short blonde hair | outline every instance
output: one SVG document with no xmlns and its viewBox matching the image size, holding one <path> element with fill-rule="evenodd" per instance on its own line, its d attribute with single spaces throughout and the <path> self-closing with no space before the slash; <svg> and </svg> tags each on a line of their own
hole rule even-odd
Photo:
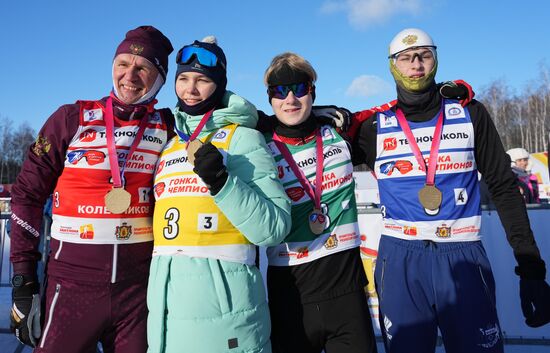
<svg viewBox="0 0 550 353">
<path fill-rule="evenodd" d="M 264 76 L 264 85 L 269 86 L 269 81 L 271 77 L 285 66 L 289 66 L 293 71 L 301 72 L 307 75 L 312 83 L 316 82 L 317 76 L 316 72 L 310 63 L 300 55 L 290 52 L 285 52 L 274 57 L 271 62 L 269 66 L 266 70 Z"/>
</svg>

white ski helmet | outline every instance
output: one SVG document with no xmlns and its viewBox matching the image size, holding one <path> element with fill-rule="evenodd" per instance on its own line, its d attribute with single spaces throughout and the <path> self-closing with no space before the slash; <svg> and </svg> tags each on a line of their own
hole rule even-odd
<svg viewBox="0 0 550 353">
<path fill-rule="evenodd" d="M 415 28 L 407 28 L 398 33 L 393 39 L 390 44 L 389 49 L 389 57 L 392 57 L 397 54 L 405 50 L 413 48 L 422 47 L 429 47 L 435 49 L 437 48 L 434 43 L 431 37 L 425 32 L 419 29 Z"/>
<path fill-rule="evenodd" d="M 413 28 L 409 28 L 403 30 L 396 35 L 391 42 L 389 48 L 389 61 L 390 71 L 395 80 L 398 85 L 408 91 L 415 92 L 421 92 L 433 85 L 438 65 L 436 47 L 431 37 L 425 32 L 419 29 Z M 400 71 L 396 64 L 396 56 L 400 53 L 406 50 L 417 48 L 428 48 L 433 53 L 434 59 L 434 65 L 431 70 L 422 77 L 409 77 Z"/>
</svg>

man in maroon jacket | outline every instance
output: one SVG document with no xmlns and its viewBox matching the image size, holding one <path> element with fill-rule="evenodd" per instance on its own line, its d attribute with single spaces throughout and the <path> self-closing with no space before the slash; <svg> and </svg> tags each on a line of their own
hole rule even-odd
<svg viewBox="0 0 550 353">
<path fill-rule="evenodd" d="M 47 120 L 30 150 L 12 190 L 11 260 L 14 269 L 12 298 L 11 327 L 20 341 L 35 348 L 35 352 L 94 352 L 98 341 L 102 343 L 105 352 L 146 352 L 146 288 L 152 249 L 152 226 L 153 198 L 150 194 L 156 162 L 162 148 L 172 134 L 173 118 L 169 110 L 154 108 L 156 95 L 165 82 L 169 55 L 173 50 L 171 42 L 153 26 L 142 26 L 128 32 L 116 51 L 113 63 L 113 89 L 109 96 L 95 101 L 82 101 L 62 106 Z M 39 232 L 45 200 L 53 194 L 53 221 L 51 231 L 51 249 L 48 260 L 43 305 L 46 314 L 40 319 L 40 301 L 37 274 Z"/>
</svg>

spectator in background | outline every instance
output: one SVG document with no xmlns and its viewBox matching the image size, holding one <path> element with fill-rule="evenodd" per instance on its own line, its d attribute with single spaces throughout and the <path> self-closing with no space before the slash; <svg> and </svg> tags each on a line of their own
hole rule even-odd
<svg viewBox="0 0 550 353">
<path fill-rule="evenodd" d="M 514 148 L 507 151 L 507 153 L 511 159 L 511 166 L 513 171 L 517 177 L 520 191 L 524 199 L 527 204 L 540 203 L 538 184 L 538 179 L 535 175 L 531 173 L 532 166 L 532 162 L 530 161 L 529 152 L 522 148 Z"/>
</svg>

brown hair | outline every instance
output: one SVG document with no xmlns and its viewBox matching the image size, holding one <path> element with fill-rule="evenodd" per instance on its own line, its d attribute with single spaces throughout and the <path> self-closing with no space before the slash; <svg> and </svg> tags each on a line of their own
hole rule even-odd
<svg viewBox="0 0 550 353">
<path fill-rule="evenodd" d="M 315 82 L 317 78 L 316 72 L 308 61 L 301 56 L 297 54 L 290 52 L 285 52 L 274 57 L 271 62 L 269 66 L 266 70 L 264 76 L 264 83 L 267 87 L 270 79 L 274 74 L 280 70 L 285 66 L 289 66 L 293 71 L 301 72 L 305 74 L 309 77 L 311 82 Z"/>
</svg>

